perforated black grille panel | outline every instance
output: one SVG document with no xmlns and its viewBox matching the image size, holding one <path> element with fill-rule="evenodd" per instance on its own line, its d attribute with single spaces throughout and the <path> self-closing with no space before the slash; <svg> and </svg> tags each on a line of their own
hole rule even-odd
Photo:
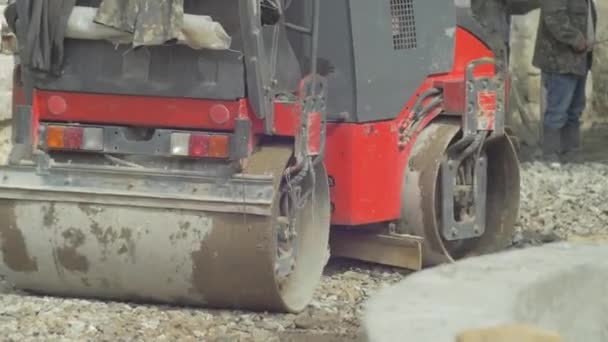
<svg viewBox="0 0 608 342">
<path fill-rule="evenodd" d="M 402 50 L 413 49 L 417 47 L 417 40 L 416 25 L 413 0 L 390 0 L 390 5 L 392 21 L 393 45 L 395 50 Z"/>
</svg>

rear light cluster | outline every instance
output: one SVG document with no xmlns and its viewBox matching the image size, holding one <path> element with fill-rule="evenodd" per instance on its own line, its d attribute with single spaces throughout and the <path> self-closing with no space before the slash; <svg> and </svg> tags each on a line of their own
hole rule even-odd
<svg viewBox="0 0 608 342">
<path fill-rule="evenodd" d="M 218 158 L 225 158 L 229 157 L 230 151 L 230 139 L 229 135 L 221 134 L 180 133 L 173 133 L 171 136 L 171 154 L 177 156 L 201 157 Z"/>
<path fill-rule="evenodd" d="M 167 130 L 158 130 L 159 139 L 155 141 L 145 141 L 133 142 L 136 146 L 122 143 L 126 138 L 115 130 L 111 130 L 116 134 L 104 135 L 104 127 L 74 126 L 50 124 L 43 126 L 43 146 L 50 150 L 63 150 L 99 152 L 110 150 L 124 154 L 138 154 L 160 156 L 181 156 L 195 158 L 230 158 L 231 136 L 227 134 L 216 133 L 178 132 Z"/>
<path fill-rule="evenodd" d="M 46 126 L 46 147 L 50 149 L 69 150 L 98 151 L 103 149 L 103 128 L 87 127 L 59 126 Z"/>
</svg>

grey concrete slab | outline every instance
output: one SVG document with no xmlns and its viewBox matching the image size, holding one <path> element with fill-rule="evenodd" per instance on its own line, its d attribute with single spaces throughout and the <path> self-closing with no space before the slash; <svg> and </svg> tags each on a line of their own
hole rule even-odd
<svg viewBox="0 0 608 342">
<path fill-rule="evenodd" d="M 370 342 L 408 341 L 425 342 L 454 342 L 456 335 L 464 330 L 505 324 L 520 323 L 530 324 L 559 333 L 567 341 L 608 341 L 608 244 L 586 244 L 560 243 L 522 250 L 517 250 L 465 260 L 416 273 L 396 285 L 380 291 L 366 303 L 363 325 Z"/>
</svg>

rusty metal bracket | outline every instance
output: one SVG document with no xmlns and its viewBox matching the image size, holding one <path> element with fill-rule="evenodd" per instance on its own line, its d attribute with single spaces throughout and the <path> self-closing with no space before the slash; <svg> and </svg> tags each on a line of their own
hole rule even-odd
<svg viewBox="0 0 608 342">
<path fill-rule="evenodd" d="M 301 81 L 300 85 L 299 98 L 300 120 L 299 130 L 296 135 L 295 148 L 295 156 L 300 163 L 304 158 L 314 156 L 323 156 L 326 139 L 326 114 L 327 82 L 324 77 L 317 75 L 309 75 Z"/>
<path fill-rule="evenodd" d="M 505 123 L 505 98 L 504 77 L 497 66 L 495 58 L 482 58 L 477 60 L 472 61 L 467 67 L 465 79 L 466 85 L 466 111 L 463 117 L 463 132 L 465 136 L 475 135 L 479 131 L 492 131 L 496 135 L 503 135 Z M 475 77 L 474 72 L 480 65 L 494 65 L 497 71 L 495 77 Z"/>
<path fill-rule="evenodd" d="M 442 234 L 445 239 L 449 241 L 474 238 L 483 235 L 485 231 L 486 221 L 487 172 L 487 158 L 483 156 L 475 159 L 474 171 L 472 184 L 455 184 L 462 162 L 450 159 L 443 161 L 442 166 L 441 178 L 442 186 L 442 206 L 441 210 L 442 230 Z M 473 203 L 468 203 L 474 210 L 473 215 L 461 214 L 460 220 L 456 219 L 455 197 L 468 192 L 474 196 L 468 200 Z"/>
<path fill-rule="evenodd" d="M 465 112 L 463 116 L 463 134 L 462 139 L 449 147 L 447 158 L 441 164 L 441 189 L 442 193 L 441 210 L 442 235 L 444 239 L 451 241 L 478 237 L 484 234 L 486 227 L 487 173 L 487 158 L 482 152 L 490 131 L 492 137 L 505 135 L 505 91 L 503 74 L 494 58 L 482 58 L 473 61 L 467 66 L 465 78 L 466 89 L 465 104 Z M 496 76 L 475 77 L 474 72 L 481 65 L 490 65 L 495 67 Z M 454 202 L 461 202 L 458 208 Z M 459 179 L 462 184 L 457 184 Z"/>
</svg>

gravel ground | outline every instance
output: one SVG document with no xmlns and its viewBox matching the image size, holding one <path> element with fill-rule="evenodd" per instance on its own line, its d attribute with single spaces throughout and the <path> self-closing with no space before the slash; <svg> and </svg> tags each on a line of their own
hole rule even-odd
<svg viewBox="0 0 608 342">
<path fill-rule="evenodd" d="M 342 260 L 334 260 L 328 267 L 314 301 L 306 311 L 298 315 L 257 314 L 242 312 L 216 311 L 81 300 L 41 297 L 31 296 L 14 292 L 4 283 L 0 288 L 0 334 L 2 341 L 54 340 L 61 341 L 131 341 L 138 340 L 173 341 L 345 341 L 361 340 L 358 320 L 363 300 L 381 287 L 396 283 L 407 273 L 384 267 L 365 267 L 358 263 Z"/>
<path fill-rule="evenodd" d="M 49 340 L 66 341 L 106 340 L 111 341 L 153 340 L 208 341 L 344 341 L 361 340 L 359 320 L 363 301 L 381 287 L 393 284 L 406 277 L 407 272 L 343 260 L 334 260 L 328 267 L 315 299 L 310 308 L 300 315 L 275 315 L 203 310 L 39 297 L 16 293 L 0 281 L 0 336 L 7 341 Z M 563 239 L 608 239 L 608 178 L 608 164 L 591 163 L 558 167 L 539 163 L 524 163 L 523 167 L 522 205 L 521 216 L 514 239 L 514 247 L 522 247 Z"/>
<path fill-rule="evenodd" d="M 516 227 L 517 232 L 514 238 L 514 246 L 523 246 L 559 240 L 608 240 L 608 163 L 593 162 L 558 165 L 550 165 L 537 162 L 523 163 L 520 219 Z"/>
</svg>

